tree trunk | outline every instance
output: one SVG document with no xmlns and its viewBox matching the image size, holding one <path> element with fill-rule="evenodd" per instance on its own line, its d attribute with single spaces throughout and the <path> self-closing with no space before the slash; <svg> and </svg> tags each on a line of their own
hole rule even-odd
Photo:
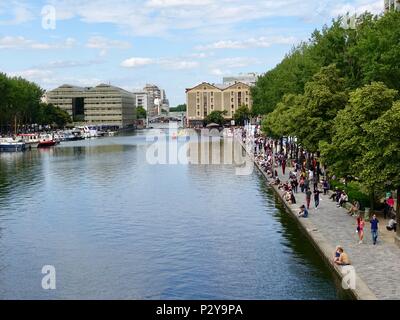
<svg viewBox="0 0 400 320">
<path fill-rule="evenodd" d="M 371 213 L 371 215 L 374 208 L 375 194 L 374 190 L 373 190 L 371 191 L 370 192 L 370 208 L 371 212 L 370 210 Z"/>
</svg>

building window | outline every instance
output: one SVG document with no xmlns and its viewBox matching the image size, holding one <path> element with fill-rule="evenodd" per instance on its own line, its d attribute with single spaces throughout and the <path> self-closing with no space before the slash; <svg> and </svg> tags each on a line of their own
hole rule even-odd
<svg viewBox="0 0 400 320">
<path fill-rule="evenodd" d="M 232 103 L 231 108 L 234 109 L 234 105 Z"/>
<path fill-rule="evenodd" d="M 214 96 L 214 92 L 211 92 L 211 96 L 213 97 Z"/>
<path fill-rule="evenodd" d="M 198 116 L 200 116 L 200 112 L 198 110 L 197 115 Z"/>
</svg>

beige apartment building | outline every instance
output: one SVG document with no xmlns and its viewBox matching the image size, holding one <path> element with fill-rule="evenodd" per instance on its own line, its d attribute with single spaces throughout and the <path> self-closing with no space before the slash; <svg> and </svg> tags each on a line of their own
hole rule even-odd
<svg viewBox="0 0 400 320">
<path fill-rule="evenodd" d="M 72 118 L 74 122 L 78 122 L 96 126 L 109 126 L 123 128 L 134 125 L 136 119 L 135 98 L 134 94 L 120 88 L 111 85 L 101 84 L 95 87 L 80 87 L 68 85 L 61 86 L 47 93 L 47 98 L 48 102 L 68 112 Z"/>
<path fill-rule="evenodd" d="M 252 101 L 251 97 L 250 86 L 241 82 L 239 82 L 232 84 L 211 84 L 204 82 L 190 89 L 186 89 L 187 102 L 187 119 L 189 127 L 203 126 L 205 118 L 213 111 L 228 111 L 225 117 L 228 121 L 232 119 L 234 114 L 239 107 L 244 105 L 252 109 Z"/>
</svg>

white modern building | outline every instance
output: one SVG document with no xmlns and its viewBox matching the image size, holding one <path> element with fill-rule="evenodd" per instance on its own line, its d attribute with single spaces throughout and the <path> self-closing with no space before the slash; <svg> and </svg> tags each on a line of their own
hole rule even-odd
<svg viewBox="0 0 400 320">
<path fill-rule="evenodd" d="M 160 89 L 159 87 L 153 84 L 146 84 L 142 92 L 146 92 L 148 96 L 148 106 L 147 110 L 150 117 L 160 115 L 162 112 L 162 110 L 169 111 L 169 102 L 166 95 L 165 90 Z"/>
<path fill-rule="evenodd" d="M 384 3 L 385 8 L 385 12 L 397 10 L 398 11 L 400 11 L 400 0 L 385 0 Z"/>
<path fill-rule="evenodd" d="M 256 83 L 259 77 L 260 76 L 256 73 L 248 73 L 244 74 L 240 74 L 236 76 L 226 77 L 223 78 L 223 84 L 229 86 L 231 86 L 238 82 L 246 84 L 250 86 L 255 86 Z"/>
<path fill-rule="evenodd" d="M 147 92 L 143 91 L 134 91 L 135 100 L 135 104 L 136 108 L 141 107 L 147 111 L 148 111 L 149 107 L 149 95 Z"/>
</svg>

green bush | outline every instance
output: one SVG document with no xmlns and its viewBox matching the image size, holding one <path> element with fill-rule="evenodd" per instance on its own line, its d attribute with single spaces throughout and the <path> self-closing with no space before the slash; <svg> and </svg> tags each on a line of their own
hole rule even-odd
<svg viewBox="0 0 400 320">
<path fill-rule="evenodd" d="M 351 202 L 355 200 L 357 200 L 360 204 L 362 210 L 366 207 L 370 207 L 370 196 L 365 193 L 362 189 L 362 187 L 360 183 L 356 181 L 348 182 L 347 186 L 343 183 L 338 180 L 331 180 L 330 183 L 331 188 L 333 191 L 337 187 L 342 190 L 345 190 L 349 198 L 350 203 Z"/>
</svg>

